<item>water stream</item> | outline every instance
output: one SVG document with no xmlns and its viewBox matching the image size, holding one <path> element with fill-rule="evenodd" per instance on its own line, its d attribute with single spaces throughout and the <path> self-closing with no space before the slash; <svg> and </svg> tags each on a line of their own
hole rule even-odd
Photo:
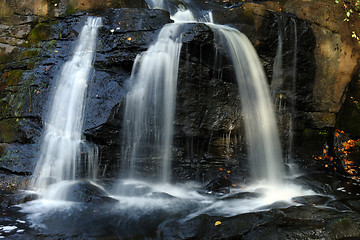
<svg viewBox="0 0 360 240">
<path fill-rule="evenodd" d="M 235 29 L 224 26 L 212 24 L 208 24 L 215 34 L 215 43 L 223 48 L 229 55 L 233 64 L 239 88 L 246 131 L 246 136 L 248 147 L 249 161 L 251 165 L 252 175 L 255 181 L 265 180 L 274 184 L 280 184 L 284 175 L 280 143 L 274 110 L 271 99 L 270 94 L 265 75 L 258 57 L 254 48 L 246 36 Z"/>
<path fill-rule="evenodd" d="M 285 109 L 284 103 L 283 100 L 283 94 L 281 90 L 283 86 L 284 81 L 283 64 L 283 43 L 284 33 L 283 24 L 284 26 L 283 20 L 281 16 L 277 16 L 278 26 L 278 42 L 277 46 L 276 55 L 274 59 L 273 72 L 271 84 L 271 90 L 272 96 L 274 100 L 275 106 L 279 107 L 278 108 L 278 111 Z"/>
<path fill-rule="evenodd" d="M 157 40 L 150 48 L 135 61 L 131 80 L 135 82 L 131 90 L 127 95 L 124 125 L 126 130 L 124 140 L 124 162 L 130 166 L 129 171 L 131 177 L 140 156 L 145 157 L 159 158 L 162 163 L 160 179 L 165 182 L 169 180 L 171 155 L 173 121 L 175 112 L 175 104 L 178 62 L 181 48 L 181 39 L 179 31 L 179 23 L 184 24 L 195 21 L 194 16 L 189 9 L 185 9 L 183 5 L 179 4 L 178 11 L 171 16 L 175 23 L 166 25 L 161 31 Z M 264 72 L 255 50 L 246 36 L 233 28 L 211 23 L 205 23 L 211 28 L 215 35 L 215 44 L 230 57 L 234 66 L 242 103 L 242 110 L 246 127 L 246 136 L 248 144 L 248 151 L 253 177 L 255 181 L 265 180 L 271 183 L 281 183 L 284 172 L 279 137 L 273 108 Z M 150 7 L 163 8 L 166 4 L 160 1 L 148 1 Z M 212 20 L 212 14 L 207 14 L 202 20 Z M 155 150 L 149 151 L 150 145 Z"/>
<path fill-rule="evenodd" d="M 176 91 L 179 59 L 181 47 L 181 32 L 178 32 L 182 24 L 167 24 L 161 31 L 155 43 L 145 52 L 136 58 L 130 80 L 132 87 L 126 97 L 126 103 L 124 119 L 123 154 L 124 168 L 129 177 L 135 177 L 139 160 L 152 158 L 158 161 L 159 171 L 156 171 L 160 181 L 165 182 L 169 181 L 171 169 L 171 152 L 173 129 L 173 124 L 175 109 Z"/>
<path fill-rule="evenodd" d="M 298 42 L 297 25 L 295 19 L 292 19 L 293 26 L 294 30 L 294 43 L 293 47 L 294 51 L 293 55 L 292 74 L 292 82 L 291 87 L 292 85 L 291 92 L 290 114 L 289 127 L 289 143 L 288 156 L 292 157 L 293 149 L 293 127 L 294 121 L 296 114 L 296 94 L 297 74 L 297 60 Z"/>
<path fill-rule="evenodd" d="M 97 32 L 102 23 L 101 18 L 95 17 L 88 17 L 86 23 L 81 32 L 72 57 L 62 68 L 57 84 L 54 91 L 54 97 L 51 104 L 48 117 L 45 123 L 45 128 L 39 160 L 38 160 L 31 185 L 38 191 L 44 190 L 51 185 L 56 183 L 58 184 L 64 181 L 72 181 L 80 178 L 80 174 L 84 177 L 92 179 L 96 177 L 98 169 L 97 164 L 97 148 L 86 143 L 83 139 L 82 132 L 86 91 L 91 73 L 96 46 Z M 50 199 L 62 199 L 65 191 L 51 191 L 50 195 L 48 191 L 44 191 Z"/>
</svg>

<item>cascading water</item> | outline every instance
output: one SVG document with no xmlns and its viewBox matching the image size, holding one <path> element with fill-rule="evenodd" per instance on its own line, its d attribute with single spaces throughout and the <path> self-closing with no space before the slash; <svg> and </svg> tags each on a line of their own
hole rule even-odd
<svg viewBox="0 0 360 240">
<path fill-rule="evenodd" d="M 170 151 L 172 144 L 172 123 L 174 118 L 177 74 L 181 43 L 181 39 L 173 36 L 179 36 L 179 23 L 167 25 L 162 29 L 156 43 L 146 52 L 137 58 L 133 70 L 131 80 L 136 81 L 127 96 L 124 123 L 125 132 L 123 142 L 124 146 L 123 155 L 124 162 L 131 168 L 123 167 L 130 170 L 130 177 L 134 174 L 136 162 L 138 162 L 140 157 L 147 157 L 160 158 L 162 163 L 161 179 L 166 182 L 169 178 L 171 156 Z M 266 180 L 273 183 L 279 183 L 284 173 L 277 127 L 264 72 L 254 49 L 247 37 L 233 28 L 208 23 L 206 24 L 214 31 L 216 44 L 224 49 L 230 57 L 235 67 L 236 76 L 239 86 L 246 129 L 249 156 L 253 176 L 257 180 Z M 194 17 L 190 11 L 180 7 L 172 17 L 176 21 L 193 21 Z M 150 1 L 149 6 L 158 8 L 165 7 L 162 1 Z M 206 19 L 212 19 L 211 13 Z M 150 144 L 154 150 L 149 151 Z"/>
<path fill-rule="evenodd" d="M 180 52 L 182 44 L 179 32 L 180 24 L 167 24 L 161 31 L 156 42 L 144 53 L 138 56 L 135 61 L 130 81 L 133 85 L 131 90 L 126 97 L 126 104 L 124 122 L 124 127 L 125 131 L 123 141 L 124 148 L 123 153 L 124 162 L 129 165 L 129 174 L 133 178 L 136 173 L 136 166 L 139 158 L 144 157 L 148 158 L 152 157 L 159 160 L 160 168 L 160 180 L 166 183 L 169 179 L 173 126 L 175 106 L 177 77 Z"/>
<path fill-rule="evenodd" d="M 55 91 L 48 118 L 45 124 L 45 128 L 40 155 L 34 174 L 32 185 L 36 190 L 41 190 L 46 189 L 49 185 L 65 181 L 75 180 L 80 173 L 91 179 L 95 179 L 97 172 L 97 148 L 89 145 L 84 142 L 82 138 L 82 130 L 84 115 L 85 96 L 89 78 L 91 73 L 96 46 L 97 32 L 102 23 L 101 18 L 95 17 L 88 17 L 86 23 L 81 32 L 71 60 L 67 61 L 62 68 Z M 63 191 L 53 191 L 49 198 L 56 199 L 62 199 Z"/>
<path fill-rule="evenodd" d="M 248 152 L 253 176 L 255 180 L 265 180 L 270 183 L 275 184 L 280 183 L 284 173 L 282 159 L 280 143 L 273 107 L 270 96 L 270 94 L 262 67 L 255 50 L 246 36 L 235 29 L 224 26 L 212 24 L 208 24 L 215 34 L 215 41 L 217 45 L 222 47 L 230 57 L 234 66 L 236 76 L 239 87 L 246 132 L 246 137 L 248 145 Z"/>
<path fill-rule="evenodd" d="M 268 185 L 250 185 L 240 188 L 230 187 L 230 192 L 222 197 L 210 195 L 191 183 L 174 185 L 164 184 L 170 180 L 170 166 L 177 82 L 183 27 L 187 21 L 193 21 L 194 15 L 188 10 L 182 8 L 171 17 L 177 22 L 164 26 L 154 44 L 145 52 L 136 58 L 129 83 L 131 88 L 127 94 L 123 127 L 123 169 L 130 172 L 128 177 L 138 178 L 137 170 L 145 168 L 141 159 L 154 161 L 160 170 L 155 173 L 162 183 L 144 182 L 132 179 L 122 180 L 118 187 L 116 195 L 103 197 L 102 195 L 80 196 L 80 200 L 56 201 L 50 201 L 46 198 L 26 203 L 23 211 L 29 214 L 32 225 L 57 233 L 80 236 L 83 231 L 84 236 L 98 238 L 116 237 L 120 238 L 147 237 L 159 231 L 159 223 L 165 225 L 173 219 L 180 224 L 202 213 L 209 215 L 231 216 L 247 212 L 262 211 L 271 208 L 270 204 L 282 200 L 292 204 L 291 200 L 294 196 L 313 193 L 301 191 L 299 187 L 289 184 L 280 184 L 284 173 L 279 141 L 272 102 L 263 70 L 255 50 L 245 35 L 232 28 L 211 23 L 212 15 L 204 16 L 204 20 L 214 33 L 217 51 L 224 51 L 232 62 L 240 91 L 249 155 L 255 182 L 265 180 Z M 81 155 L 83 110 L 86 87 L 90 72 L 95 50 L 96 31 L 101 22 L 99 18 L 89 18 L 82 32 L 73 58 L 65 64 L 55 93 L 55 98 L 46 128 L 41 155 L 37 168 L 33 186 L 39 189 L 46 189 L 51 200 L 64 200 L 62 196 L 68 194 L 67 186 L 63 184 L 55 184 L 48 187 L 50 183 L 75 182 L 79 173 Z M 88 157 L 89 165 L 86 170 L 88 176 L 95 178 L 97 164 Z M 229 126 L 229 131 L 226 140 L 229 155 L 233 126 Z M 80 190 L 73 195 L 87 195 Z M 144 169 L 150 173 L 155 169 Z M 86 154 L 92 151 L 84 149 Z M 124 186 L 125 191 L 118 190 Z M 159 4 L 163 2 L 153 0 Z"/>
<path fill-rule="evenodd" d="M 280 91 L 282 87 L 284 82 L 283 69 L 283 21 L 280 15 L 278 18 L 277 16 L 278 24 L 278 44 L 276 54 L 274 61 L 273 70 L 273 74 L 271 84 L 271 91 L 273 98 L 275 101 L 275 106 L 277 106 L 279 111 L 282 110 L 283 106 L 283 95 Z"/>
</svg>

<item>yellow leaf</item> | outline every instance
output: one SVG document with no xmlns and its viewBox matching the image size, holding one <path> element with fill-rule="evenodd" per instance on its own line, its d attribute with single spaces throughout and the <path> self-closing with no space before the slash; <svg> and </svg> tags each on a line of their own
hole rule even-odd
<svg viewBox="0 0 360 240">
<path fill-rule="evenodd" d="M 216 221 L 215 224 L 215 226 L 221 225 L 222 224 L 221 221 Z"/>
</svg>

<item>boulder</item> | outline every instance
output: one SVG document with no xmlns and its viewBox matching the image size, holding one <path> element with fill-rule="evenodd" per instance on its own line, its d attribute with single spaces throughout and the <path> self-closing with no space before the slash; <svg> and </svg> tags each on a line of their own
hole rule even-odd
<svg viewBox="0 0 360 240">
<path fill-rule="evenodd" d="M 77 202 L 88 203 L 97 204 L 112 203 L 117 203 L 117 200 L 112 198 L 108 196 L 109 194 L 103 189 L 87 181 L 79 181 L 75 183 L 70 185 L 67 189 L 67 196 L 66 200 L 68 201 Z"/>
</svg>

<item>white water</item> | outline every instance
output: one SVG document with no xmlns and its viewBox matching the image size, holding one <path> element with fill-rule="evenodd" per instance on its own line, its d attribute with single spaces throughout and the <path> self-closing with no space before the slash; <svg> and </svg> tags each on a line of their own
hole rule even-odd
<svg viewBox="0 0 360 240">
<path fill-rule="evenodd" d="M 279 135 L 274 111 L 274 107 L 272 103 L 268 86 L 262 66 L 254 48 L 251 43 L 245 35 L 235 29 L 224 26 L 212 24 L 208 24 L 214 32 L 216 44 L 222 47 L 229 55 L 233 63 L 237 80 L 239 87 L 242 106 L 242 111 L 245 125 L 249 159 L 251 166 L 252 175 L 256 181 L 264 180 L 274 184 L 279 184 L 282 180 L 284 173 Z"/>
<path fill-rule="evenodd" d="M 126 172 L 121 175 L 133 178 L 141 176 L 138 172 L 141 161 L 146 161 L 143 159 L 152 159 L 156 164 L 155 174 L 160 182 L 169 182 L 171 175 L 171 150 L 173 142 L 173 126 L 175 111 L 179 58 L 182 45 L 182 25 L 196 20 L 192 12 L 180 5 L 177 12 L 170 17 L 176 23 L 166 25 L 162 28 L 156 41 L 151 45 L 147 51 L 137 56 L 133 68 L 130 80 L 132 85 L 130 90 L 126 97 L 126 104 L 123 124 L 124 128 L 122 156 L 123 162 L 123 168 Z M 148 2 L 149 7 L 154 8 L 164 9 L 166 4 L 162 1 L 154 0 Z M 210 14 L 207 18 L 211 18 Z"/>
<path fill-rule="evenodd" d="M 169 180 L 173 126 L 176 90 L 177 74 L 181 42 L 178 23 L 166 25 L 161 31 L 157 40 L 154 45 L 150 47 L 148 51 L 138 57 L 135 62 L 131 79 L 135 83 L 127 98 L 124 122 L 125 136 L 123 142 L 125 163 L 130 166 L 130 177 L 134 177 L 135 166 L 141 157 L 159 158 L 162 163 L 161 179 L 165 182 Z M 229 55 L 235 67 L 236 78 L 239 86 L 242 104 L 242 108 L 245 124 L 249 158 L 253 176 L 255 181 L 266 180 L 272 183 L 277 184 L 281 182 L 284 175 L 284 170 L 278 133 L 275 116 L 265 75 L 255 50 L 245 35 L 230 27 L 207 23 L 214 33 L 216 44 Z M 193 14 L 187 9 L 180 7 L 172 17 L 176 22 L 191 22 L 195 20 Z M 161 1 L 150 1 L 149 7 L 163 8 L 165 4 Z M 155 148 L 151 151 L 147 150 L 151 144 Z M 212 14 L 205 18 L 212 20 Z"/>
<path fill-rule="evenodd" d="M 39 160 L 38 160 L 31 185 L 37 190 L 43 190 L 52 184 L 67 180 L 76 180 L 81 171 L 87 177 L 91 179 L 96 178 L 97 168 L 97 148 L 89 145 L 84 142 L 82 136 L 82 131 L 86 90 L 91 72 L 95 52 L 98 27 L 101 26 L 101 18 L 93 17 L 88 17 L 86 22 L 80 34 L 79 39 L 74 51 L 72 58 L 64 64 L 55 89 L 48 119 L 45 123 L 45 128 Z M 63 191 L 53 191 L 51 198 L 61 198 Z M 85 162 L 81 165 L 81 159 Z"/>
<path fill-rule="evenodd" d="M 212 13 L 202 19 L 214 32 L 216 45 L 220 51 L 225 51 L 233 63 L 241 97 L 250 165 L 252 170 L 253 184 L 240 191 L 257 193 L 261 192 L 258 197 L 251 199 L 242 199 L 230 201 L 218 201 L 212 198 L 201 199 L 202 205 L 201 209 L 189 215 L 189 218 L 202 213 L 221 215 L 231 215 L 267 209 L 267 205 L 277 201 L 284 201 L 291 205 L 293 197 L 303 195 L 314 194 L 314 192 L 302 190 L 300 186 L 284 182 L 285 173 L 274 109 L 272 102 L 268 85 L 262 66 L 255 50 L 246 36 L 235 29 L 225 26 L 213 24 Z M 128 94 L 127 99 L 124 127 L 126 131 L 124 141 L 124 158 L 130 166 L 131 177 L 139 178 L 134 173 L 139 158 L 150 159 L 159 159 L 163 162 L 161 178 L 165 184 L 160 185 L 159 192 L 166 192 L 170 189 L 182 189 L 177 186 L 166 184 L 169 178 L 171 154 L 169 150 L 164 156 L 164 149 L 170 149 L 172 142 L 172 124 L 175 105 L 176 86 L 179 55 L 181 44 L 181 37 L 180 26 L 189 22 L 193 22 L 193 15 L 190 11 L 182 9 L 171 17 L 180 23 L 170 24 L 165 26 L 154 45 L 146 52 L 136 59 L 131 80 L 135 82 L 132 89 Z M 135 183 L 128 179 L 131 183 L 128 188 L 125 183 L 120 183 L 116 192 L 118 199 L 128 198 L 132 201 L 143 201 L 141 197 L 133 196 L 140 192 L 146 191 L 148 183 Z M 166 93 L 163 88 L 165 79 L 171 79 L 171 86 L 168 90 L 171 95 Z M 163 150 L 156 152 L 147 150 L 148 146 L 155 143 L 155 149 Z M 187 194 L 177 196 L 173 192 L 169 194 L 182 198 Z M 164 103 L 170 105 L 168 109 L 164 109 Z M 197 199 L 197 196 L 190 196 L 191 199 Z M 161 141 L 169 138 L 168 142 Z M 150 184 L 152 189 L 154 184 Z"/>
<path fill-rule="evenodd" d="M 157 160 L 159 168 L 158 176 L 160 181 L 165 182 L 169 181 L 171 166 L 171 151 L 173 131 L 173 126 L 176 96 L 178 68 L 181 45 L 181 35 L 179 31 L 181 24 L 167 24 L 161 31 L 155 43 L 145 52 L 136 58 L 130 80 L 132 85 L 132 88 L 126 97 L 126 104 L 124 121 L 123 154 L 123 159 L 128 167 L 124 167 L 129 170 L 130 177 L 136 176 L 136 169 L 139 159 L 143 157 Z"/>
</svg>

